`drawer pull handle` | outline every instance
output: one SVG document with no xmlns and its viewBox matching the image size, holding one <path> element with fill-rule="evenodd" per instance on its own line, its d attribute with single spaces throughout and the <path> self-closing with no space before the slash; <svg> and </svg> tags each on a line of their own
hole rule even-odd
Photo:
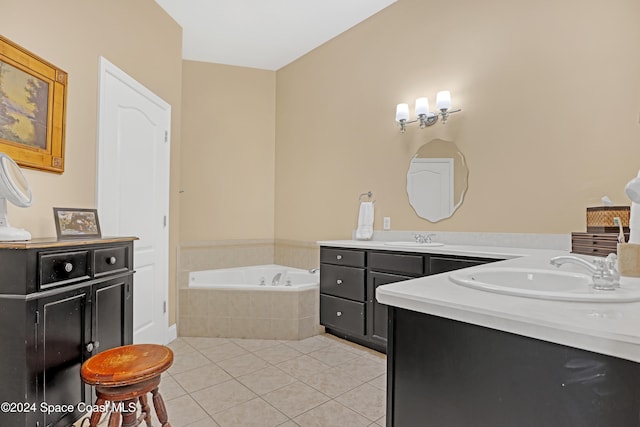
<svg viewBox="0 0 640 427">
<path fill-rule="evenodd" d="M 337 317 L 341 317 L 342 316 L 342 312 L 341 311 L 337 311 L 339 312 L 336 312 Z"/>
<path fill-rule="evenodd" d="M 340 279 L 337 279 L 336 283 L 338 284 L 336 285 L 340 285 L 344 282 Z"/>
<path fill-rule="evenodd" d="M 65 272 L 70 273 L 74 268 L 73 264 L 69 262 L 65 262 L 63 265 L 63 268 Z"/>
<path fill-rule="evenodd" d="M 97 341 L 93 342 L 89 342 L 86 346 L 86 350 L 89 352 L 93 352 L 93 350 L 98 348 L 99 346 L 99 342 Z"/>
<path fill-rule="evenodd" d="M 107 258 L 107 264 L 111 265 L 115 265 L 117 260 L 115 256 L 110 256 L 112 257 Z"/>
<path fill-rule="evenodd" d="M 342 255 L 337 255 L 336 258 L 337 260 L 341 260 L 342 259 Z"/>
</svg>

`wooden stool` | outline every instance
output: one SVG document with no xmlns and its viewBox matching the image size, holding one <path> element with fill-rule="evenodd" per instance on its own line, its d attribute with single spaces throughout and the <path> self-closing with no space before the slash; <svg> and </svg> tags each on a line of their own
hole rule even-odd
<svg viewBox="0 0 640 427">
<path fill-rule="evenodd" d="M 96 427 L 103 413 L 112 408 L 108 427 L 116 427 L 120 425 L 120 419 L 122 414 L 122 427 L 131 427 L 140 425 L 142 421 L 146 421 L 147 426 L 151 426 L 151 415 L 147 399 L 147 393 L 151 393 L 154 408 L 162 427 L 170 427 L 164 402 L 158 390 L 162 373 L 173 364 L 173 353 L 168 347 L 152 344 L 139 344 L 118 347 L 102 352 L 85 361 L 81 368 L 81 377 L 85 383 L 95 386 L 97 398 L 90 420 L 90 427 Z M 141 408 L 141 415 L 137 418 L 137 404 L 139 400 Z"/>
</svg>

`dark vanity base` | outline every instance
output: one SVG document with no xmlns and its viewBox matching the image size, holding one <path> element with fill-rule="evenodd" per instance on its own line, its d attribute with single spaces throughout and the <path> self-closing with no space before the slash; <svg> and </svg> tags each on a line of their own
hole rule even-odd
<svg viewBox="0 0 640 427">
<path fill-rule="evenodd" d="M 540 427 L 628 427 L 640 427 L 640 364 L 625 360 L 447 319 L 397 308 L 389 307 L 388 387 L 387 426 L 401 427 L 430 426 L 463 427 Z"/>
</svg>

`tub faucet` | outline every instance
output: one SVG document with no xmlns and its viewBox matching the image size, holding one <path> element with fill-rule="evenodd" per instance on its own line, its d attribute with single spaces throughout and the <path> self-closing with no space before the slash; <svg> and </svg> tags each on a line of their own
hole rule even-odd
<svg viewBox="0 0 640 427">
<path fill-rule="evenodd" d="M 619 287 L 620 275 L 616 267 L 617 259 L 616 254 L 611 253 L 604 259 L 595 259 L 592 263 L 581 258 L 574 256 L 560 256 L 552 258 L 549 263 L 559 268 L 562 264 L 569 263 L 581 266 L 585 268 L 591 273 L 593 281 L 593 288 L 599 290 L 613 290 Z"/>
<path fill-rule="evenodd" d="M 273 286 L 277 286 L 278 285 L 281 278 L 281 273 L 279 272 L 280 273 L 276 273 L 273 278 L 272 281 L 271 285 Z"/>
<path fill-rule="evenodd" d="M 319 271 L 321 269 L 317 268 L 312 268 L 307 271 L 312 274 L 313 274 Z"/>
</svg>

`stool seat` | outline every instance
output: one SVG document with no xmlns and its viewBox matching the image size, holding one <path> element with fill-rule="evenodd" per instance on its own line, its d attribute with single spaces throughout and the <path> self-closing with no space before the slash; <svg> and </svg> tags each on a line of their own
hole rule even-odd
<svg viewBox="0 0 640 427">
<path fill-rule="evenodd" d="M 107 350 L 93 356 L 83 363 L 80 371 L 81 377 L 84 383 L 95 386 L 97 410 L 91 414 L 90 427 L 97 426 L 107 406 L 112 407 L 109 418 L 108 427 L 118 427 L 122 419 L 122 427 L 134 427 L 144 422 L 150 427 L 152 426 L 150 408 L 146 394 L 151 392 L 154 409 L 162 427 L 170 427 L 164 402 L 159 392 L 159 386 L 162 372 L 166 371 L 173 363 L 173 352 L 168 347 L 152 344 L 136 344 L 118 347 Z M 138 418 L 138 404 L 141 411 Z"/>
<path fill-rule="evenodd" d="M 113 348 L 102 352 L 88 359 L 81 367 L 81 376 L 84 382 L 91 385 L 119 386 L 138 383 L 157 376 L 169 368 L 173 362 L 173 352 L 168 347 L 152 344 L 134 344 Z"/>
</svg>

